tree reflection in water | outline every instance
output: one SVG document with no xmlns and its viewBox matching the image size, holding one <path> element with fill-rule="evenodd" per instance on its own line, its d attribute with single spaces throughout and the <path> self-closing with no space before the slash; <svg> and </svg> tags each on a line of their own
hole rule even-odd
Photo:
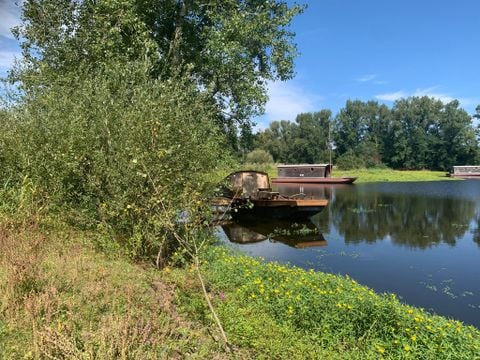
<svg viewBox="0 0 480 360">
<path fill-rule="evenodd" d="M 364 242 L 371 243 L 388 239 L 394 244 L 417 248 L 427 248 L 437 244 L 444 243 L 454 246 L 459 238 L 463 237 L 470 228 L 470 223 L 478 216 L 478 225 L 474 231 L 474 239 L 480 246 L 480 216 L 476 204 L 476 192 L 468 198 L 468 193 L 461 196 L 455 196 L 455 188 L 461 188 L 457 185 L 451 187 L 454 194 L 434 195 L 422 192 L 422 188 L 408 192 L 403 185 L 388 184 L 392 188 L 399 187 L 401 191 L 380 191 L 373 186 L 366 192 L 363 185 L 345 185 L 341 186 L 323 185 L 298 185 L 284 184 L 278 186 L 278 192 L 289 195 L 301 192 L 307 197 L 318 198 L 326 198 L 330 200 L 328 207 L 314 221 L 325 234 L 329 227 L 335 227 L 346 243 L 357 243 Z M 442 191 L 444 185 L 437 185 L 433 182 L 427 186 L 433 187 L 437 186 Z M 406 189 L 415 189 L 413 185 Z"/>
</svg>

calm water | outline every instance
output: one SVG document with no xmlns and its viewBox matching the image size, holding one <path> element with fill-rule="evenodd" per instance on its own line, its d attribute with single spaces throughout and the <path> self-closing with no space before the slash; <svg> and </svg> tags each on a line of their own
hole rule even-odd
<svg viewBox="0 0 480 360">
<path fill-rule="evenodd" d="M 313 198 L 330 198 L 329 207 L 306 223 L 272 222 L 264 221 L 244 223 L 233 222 L 223 226 L 220 232 L 222 241 L 230 241 L 241 250 L 252 255 L 336 274 L 346 274 L 379 292 L 394 292 L 405 302 L 480 327 L 480 180 L 476 180 L 409 183 L 383 183 L 346 186 L 304 185 L 279 185 L 278 192 L 291 195 L 302 192 Z"/>
</svg>

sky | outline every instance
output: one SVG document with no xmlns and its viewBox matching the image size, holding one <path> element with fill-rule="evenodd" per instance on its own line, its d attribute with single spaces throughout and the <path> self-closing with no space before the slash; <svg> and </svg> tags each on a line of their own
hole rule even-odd
<svg viewBox="0 0 480 360">
<path fill-rule="evenodd" d="M 20 11 L 17 4 L 19 0 L 0 0 L 0 77 L 4 77 L 13 63 L 15 56 L 20 57 L 20 51 L 18 43 L 14 38 L 10 30 L 10 28 L 19 24 L 20 22 Z"/>
<path fill-rule="evenodd" d="M 331 109 L 335 115 L 348 99 L 373 100 L 392 106 L 395 100 L 402 97 L 426 95 L 440 99 L 445 102 L 458 99 L 462 107 L 472 115 L 480 101 L 480 0 L 475 0 L 313 0 L 301 2 L 309 5 L 305 12 L 295 19 L 290 29 L 296 33 L 296 41 L 300 55 L 296 61 L 296 77 L 289 82 L 269 84 L 270 100 L 266 107 L 266 114 L 256 120 L 260 128 L 274 120 L 293 120 L 299 112 L 317 111 L 323 108 Z"/>
<path fill-rule="evenodd" d="M 269 122 L 276 120 L 294 120 L 297 114 L 327 108 L 336 113 L 344 106 L 347 99 L 376 100 L 391 106 L 395 100 L 402 97 L 427 95 L 447 102 L 457 98 L 468 113 L 473 114 L 476 106 L 480 104 L 480 0 L 297 0 L 297 4 L 307 4 L 307 9 L 292 22 L 291 30 L 296 33 L 296 41 L 300 54 L 296 61 L 296 77 L 288 82 L 269 83 L 269 101 L 266 106 L 266 114 L 256 119 L 258 130 L 267 126 Z M 20 50 L 18 44 L 8 29 L 19 23 L 20 12 L 16 3 L 22 0 L 0 0 L 0 77 L 5 75 Z"/>
</svg>

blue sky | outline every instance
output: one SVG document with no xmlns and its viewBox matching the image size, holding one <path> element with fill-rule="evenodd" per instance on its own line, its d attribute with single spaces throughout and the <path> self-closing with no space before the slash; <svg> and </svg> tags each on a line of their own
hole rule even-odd
<svg viewBox="0 0 480 360">
<path fill-rule="evenodd" d="M 291 82 L 270 84 L 270 101 L 267 105 L 266 115 L 257 120 L 261 127 L 270 121 L 282 119 L 293 120 L 296 114 L 302 111 L 316 111 L 322 108 L 329 108 L 335 113 L 344 106 L 347 99 L 376 100 L 391 106 L 395 99 L 416 95 L 429 95 L 447 102 L 458 98 L 462 107 L 472 114 L 476 106 L 480 104 L 480 0 L 459 0 L 455 1 L 437 0 L 312 0 L 303 2 L 309 6 L 293 23 L 292 29 L 297 35 L 297 42 L 300 55 L 296 62 L 297 76 Z"/>
<path fill-rule="evenodd" d="M 294 20 L 291 28 L 297 35 L 296 39 L 300 55 L 296 61 L 297 76 L 292 81 L 269 84 L 270 100 L 266 107 L 266 114 L 257 119 L 260 128 L 275 120 L 293 120 L 298 113 L 329 108 L 335 113 L 344 105 L 347 99 L 374 100 L 390 105 L 398 98 L 419 95 L 428 95 L 447 101 L 458 98 L 462 107 L 472 114 L 476 106 L 480 104 L 480 0 L 323 0 L 297 1 L 308 4 L 306 11 Z M 0 76 L 5 75 L 19 49 L 8 29 L 19 22 L 19 12 L 15 4 L 18 0 L 0 0 Z"/>
<path fill-rule="evenodd" d="M 7 69 L 11 67 L 15 57 L 19 55 L 19 47 L 10 31 L 10 28 L 19 24 L 19 19 L 20 13 L 15 0 L 0 0 L 0 77 L 4 77 L 6 75 Z"/>
</svg>

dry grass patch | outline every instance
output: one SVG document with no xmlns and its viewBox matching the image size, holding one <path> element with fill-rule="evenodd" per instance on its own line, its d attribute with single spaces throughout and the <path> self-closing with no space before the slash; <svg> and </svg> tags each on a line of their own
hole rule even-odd
<svg viewBox="0 0 480 360">
<path fill-rule="evenodd" d="M 0 227 L 0 358 L 23 358 L 80 359 L 111 358 L 130 359 L 225 358 L 220 346 L 210 336 L 207 328 L 182 318 L 175 309 L 175 290 L 161 280 L 161 274 L 148 266 L 135 265 L 121 258 L 112 259 L 95 251 L 89 244 L 87 234 L 65 231 L 46 236 L 35 225 L 21 226 L 2 223 Z"/>
</svg>

